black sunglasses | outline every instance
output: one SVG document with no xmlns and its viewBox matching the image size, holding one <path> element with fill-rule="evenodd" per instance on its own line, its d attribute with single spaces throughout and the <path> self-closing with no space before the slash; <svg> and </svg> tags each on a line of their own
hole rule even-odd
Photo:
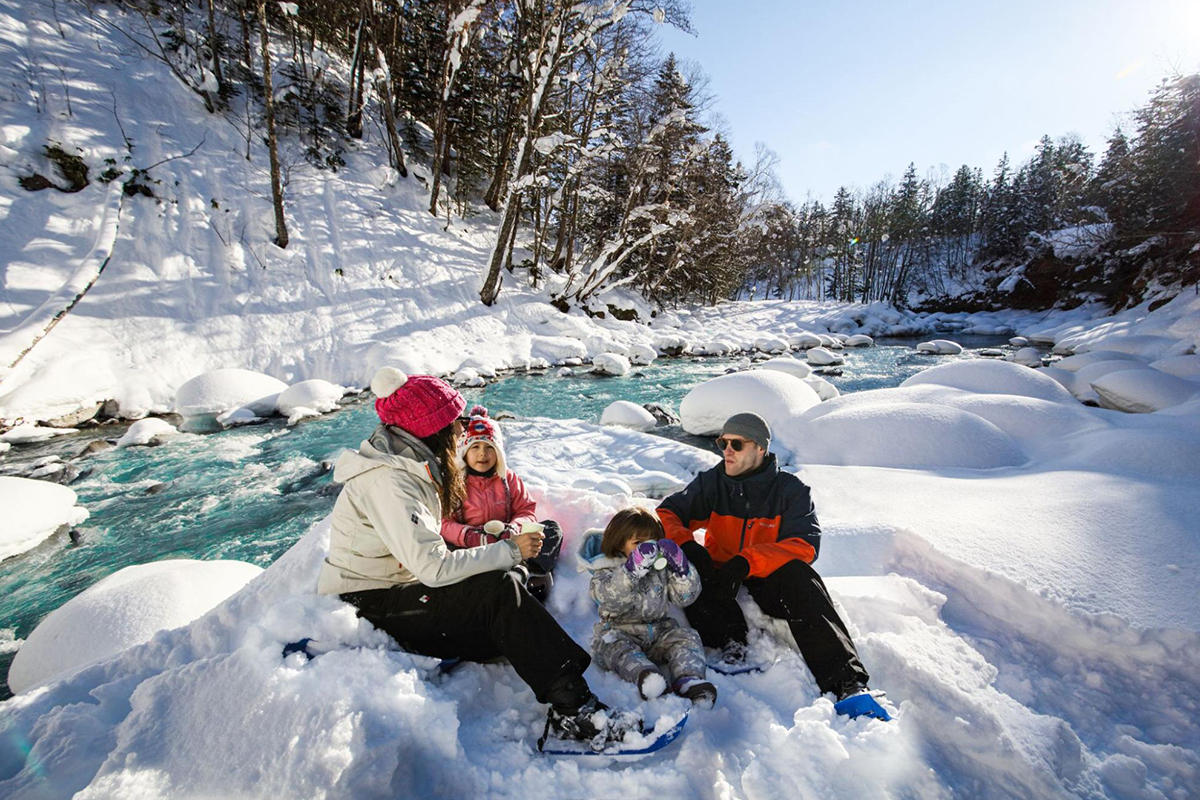
<svg viewBox="0 0 1200 800">
<path fill-rule="evenodd" d="M 727 447 L 731 447 L 734 452 L 740 452 L 744 446 L 750 443 L 748 440 L 740 440 L 730 439 L 723 437 L 715 439 L 715 444 L 722 453 Z"/>
</svg>

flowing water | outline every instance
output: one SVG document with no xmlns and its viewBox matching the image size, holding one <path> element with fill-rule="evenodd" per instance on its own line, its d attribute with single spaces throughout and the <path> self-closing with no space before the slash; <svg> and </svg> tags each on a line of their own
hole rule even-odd
<svg viewBox="0 0 1200 800">
<path fill-rule="evenodd" d="M 114 449 L 77 459 L 90 441 L 120 437 L 126 425 L 95 428 L 37 445 L 17 446 L 0 457 L 0 472 L 25 475 L 34 462 L 56 456 L 82 472 L 70 485 L 91 517 L 78 528 L 78 539 L 56 534 L 33 550 L 0 562 L 0 650 L 8 637 L 24 638 L 45 615 L 108 574 L 129 565 L 170 558 L 235 559 L 266 566 L 288 549 L 312 524 L 328 514 L 336 497 L 329 468 L 341 449 L 356 446 L 377 424 L 372 404 L 359 399 L 335 413 L 288 428 L 281 420 L 212 434 L 180 436 L 163 446 Z M 624 377 L 601 377 L 586 373 L 557 378 L 557 373 L 512 375 L 482 388 L 463 390 L 469 404 L 482 403 L 496 413 L 598 421 L 604 408 L 615 400 L 664 403 L 674 409 L 693 386 L 736 367 L 745 357 L 661 359 Z M 874 348 L 847 350 L 841 376 L 827 377 L 843 393 L 895 386 L 919 371 L 954 358 L 916 355 L 910 341 L 880 341 Z M 1006 344 L 1002 337 L 957 337 L 971 358 L 978 349 Z M 6 676 L 13 652 L 0 653 L 0 676 Z M 0 699 L 10 696 L 5 682 L 0 688 Z"/>
</svg>

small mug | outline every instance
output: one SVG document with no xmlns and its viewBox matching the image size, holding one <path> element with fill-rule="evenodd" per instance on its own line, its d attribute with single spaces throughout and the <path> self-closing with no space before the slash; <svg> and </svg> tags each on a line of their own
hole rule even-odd
<svg viewBox="0 0 1200 800">
<path fill-rule="evenodd" d="M 537 522 L 522 522 L 522 533 L 526 534 L 533 533 L 543 533 L 545 525 Z"/>
<path fill-rule="evenodd" d="M 484 531 L 489 534 L 495 536 L 499 535 L 505 530 L 505 524 L 498 520 L 489 520 L 483 527 Z"/>
</svg>

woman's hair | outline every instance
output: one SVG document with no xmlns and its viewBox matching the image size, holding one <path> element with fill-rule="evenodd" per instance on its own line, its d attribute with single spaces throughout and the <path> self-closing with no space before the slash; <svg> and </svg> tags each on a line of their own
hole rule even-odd
<svg viewBox="0 0 1200 800">
<path fill-rule="evenodd" d="M 657 516 L 652 512 L 640 506 L 635 506 L 617 512 L 608 523 L 602 536 L 601 549 L 604 555 L 610 557 L 624 557 L 624 547 L 626 542 L 632 539 L 658 539 L 664 537 L 664 530 Z"/>
<path fill-rule="evenodd" d="M 433 434 L 420 440 L 433 452 L 441 468 L 443 479 L 439 487 L 443 518 L 450 518 L 464 502 L 466 495 L 466 487 L 462 472 L 457 461 L 457 437 L 452 423 Z"/>
</svg>

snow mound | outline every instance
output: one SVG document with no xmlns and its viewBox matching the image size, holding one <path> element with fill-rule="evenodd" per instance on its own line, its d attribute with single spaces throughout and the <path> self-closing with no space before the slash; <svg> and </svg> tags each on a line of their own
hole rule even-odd
<svg viewBox="0 0 1200 800">
<path fill-rule="evenodd" d="M 1151 362 L 1149 366 L 1162 372 L 1181 378 L 1194 381 L 1200 381 L 1200 355 L 1193 354 L 1168 357 Z"/>
<path fill-rule="evenodd" d="M 766 369 L 775 370 L 789 374 L 802 379 L 809 377 L 812 371 L 808 364 L 797 359 L 787 356 L 783 356 L 770 359 L 757 365 L 758 369 Z"/>
<path fill-rule="evenodd" d="M 823 366 L 838 365 L 844 363 L 844 358 L 841 356 L 832 352 L 825 346 L 810 348 L 805 355 L 809 363 L 819 366 Z"/>
<path fill-rule="evenodd" d="M 1069 356 L 1055 362 L 1053 366 L 1059 369 L 1076 372 L 1089 365 L 1101 362 L 1116 361 L 1122 360 L 1137 364 L 1146 364 L 1145 358 L 1113 350 L 1095 350 L 1082 354 Z"/>
<path fill-rule="evenodd" d="M 1030 369 L 1005 361 L 977 360 L 966 360 L 937 366 L 914 375 L 903 382 L 900 387 L 908 387 L 926 384 L 936 384 L 984 394 L 1007 394 L 1032 397 L 1059 402 L 1075 402 L 1069 392 L 1055 380 Z"/>
<path fill-rule="evenodd" d="M 25 423 L 14 427 L 0 435 L 0 442 L 8 445 L 34 443 L 46 441 L 61 435 L 76 433 L 77 429 L 65 428 L 56 428 L 39 426 L 31 423 Z"/>
<path fill-rule="evenodd" d="M 4 509 L 4 521 L 0 529 L 0 559 L 4 559 L 30 550 L 64 526 L 78 525 L 87 519 L 88 511 L 76 505 L 76 493 L 68 487 L 46 481 L 18 477 L 0 476 L 0 508 Z"/>
<path fill-rule="evenodd" d="M 844 347 L 869 347 L 874 346 L 874 340 L 871 336 L 864 334 L 856 334 L 848 337 L 844 343 Z"/>
<path fill-rule="evenodd" d="M 939 355 L 957 355 L 963 353 L 963 347 L 959 344 L 950 340 L 940 339 L 919 343 L 916 347 L 917 352 Z"/>
<path fill-rule="evenodd" d="M 614 376 L 623 376 L 629 373 L 631 369 L 631 363 L 627 357 L 613 353 L 605 353 L 596 356 L 593 360 L 593 371 L 602 374 Z"/>
<path fill-rule="evenodd" d="M 639 366 L 650 365 L 657 357 L 657 353 L 654 348 L 644 344 L 635 344 L 629 348 L 628 357 L 632 365 Z"/>
<path fill-rule="evenodd" d="M 247 408 L 260 418 L 276 413 L 279 395 L 288 388 L 285 383 L 264 374 L 238 368 L 227 368 L 210 371 L 194 377 L 184 383 L 176 392 L 173 410 L 184 417 L 189 418 L 217 415 L 240 408 Z"/>
<path fill-rule="evenodd" d="M 336 410 L 339 406 L 339 402 L 345 394 L 345 387 L 320 379 L 310 379 L 290 386 L 279 395 L 278 402 L 279 413 L 288 416 L 288 424 L 291 425 L 306 417 L 315 417 Z"/>
<path fill-rule="evenodd" d="M 612 403 L 605 408 L 600 421 L 602 425 L 612 425 L 629 428 L 640 431 L 646 431 L 656 426 L 657 421 L 653 415 L 643 407 L 630 401 L 619 400 Z"/>
<path fill-rule="evenodd" d="M 1120 334 L 1094 335 L 1090 332 L 1065 338 L 1056 344 L 1056 349 L 1062 347 L 1076 354 L 1081 354 L 1099 350 L 1110 350 L 1138 356 L 1151 360 L 1165 356 L 1179 342 L 1177 338 L 1148 334 L 1138 334 L 1130 335 Z"/>
<path fill-rule="evenodd" d="M 1029 344 L 1030 340 L 1025 337 L 1021 336 L 1016 336 L 1009 339 L 1009 344 L 1016 347 L 1023 347 Z"/>
<path fill-rule="evenodd" d="M 566 363 L 569 358 L 583 359 L 587 357 L 588 353 L 586 346 L 579 340 L 560 336 L 544 336 L 538 335 L 531 338 L 530 358 L 545 358 L 551 365 L 561 365 Z"/>
<path fill-rule="evenodd" d="M 683 428 L 694 435 L 710 435 L 718 433 L 728 418 L 740 412 L 753 412 L 763 416 L 777 437 L 783 429 L 793 424 L 794 419 L 821 402 L 817 394 L 803 380 L 776 370 L 752 370 L 713 378 L 693 388 L 683 399 L 680 406 L 680 415 Z M 785 460 L 790 453 L 779 452 Z"/>
<path fill-rule="evenodd" d="M 836 386 L 821 376 L 816 374 L 812 374 L 801 379 L 816 392 L 822 402 L 834 399 L 840 396 L 840 393 Z"/>
<path fill-rule="evenodd" d="M 157 439 L 172 436 L 178 433 L 177 429 L 165 420 L 157 418 L 147 418 L 135 422 L 117 442 L 116 447 L 121 448 L 133 446 L 143 446 L 151 444 Z"/>
<path fill-rule="evenodd" d="M 1042 363 L 1042 357 L 1040 352 L 1036 348 L 1026 347 L 1018 350 L 1007 359 L 1016 364 L 1029 367 L 1040 367 Z"/>
<path fill-rule="evenodd" d="M 821 346 L 822 342 L 821 338 L 815 334 L 808 332 L 802 332 L 789 337 L 789 344 L 794 348 L 806 350 Z"/>
<path fill-rule="evenodd" d="M 1158 411 L 1182 404 L 1200 392 L 1199 384 L 1148 367 L 1121 370 L 1107 374 L 1092 382 L 1092 386 L 1104 407 L 1132 413 L 1145 413 Z"/>
<path fill-rule="evenodd" d="M 12 662 L 8 676 L 9 685 L 17 694 L 46 683 L 61 674 L 107 658 L 133 646 L 147 642 L 157 631 L 177 628 L 196 620 L 264 571 L 255 565 L 234 561 L 168 560 L 128 567 L 106 577 L 52 612 L 32 631 Z"/>
<path fill-rule="evenodd" d="M 1071 382 L 1066 386 L 1073 395 L 1082 402 L 1099 403 L 1099 398 L 1092 386 L 1093 382 L 1110 373 L 1133 369 L 1144 369 L 1144 363 L 1140 360 L 1114 359 L 1112 360 L 1096 360 L 1080 368 L 1073 373 Z"/>
<path fill-rule="evenodd" d="M 756 339 L 754 343 L 755 349 L 765 352 L 772 353 L 782 353 L 789 351 L 789 345 L 788 341 L 779 337 L 771 336 L 763 336 Z"/>
<path fill-rule="evenodd" d="M 1028 461 L 1027 456 L 1005 432 L 981 417 L 963 410 L 920 403 L 897 402 L 874 405 L 852 405 L 837 409 L 811 420 L 802 420 L 778 434 L 780 441 L 792 451 L 797 462 L 849 466 L 867 466 L 912 469 L 953 468 L 982 470 L 1018 466 Z"/>
</svg>

